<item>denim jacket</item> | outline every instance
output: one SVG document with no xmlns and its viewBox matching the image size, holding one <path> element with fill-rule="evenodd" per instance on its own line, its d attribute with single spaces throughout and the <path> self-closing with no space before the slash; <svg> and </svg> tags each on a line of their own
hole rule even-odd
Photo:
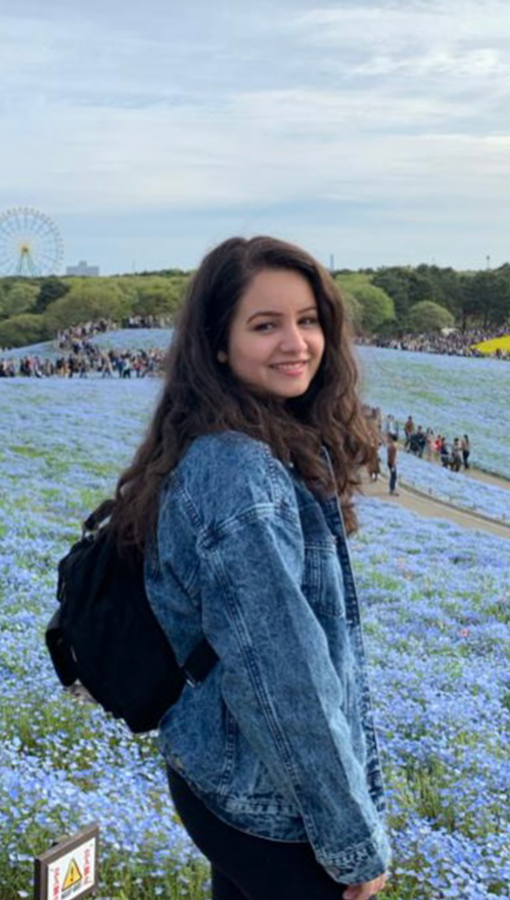
<svg viewBox="0 0 510 900">
<path fill-rule="evenodd" d="M 162 490 L 157 536 L 146 555 L 145 583 L 151 605 L 182 664 L 204 635 L 220 658 L 206 679 L 196 687 L 187 684 L 178 702 L 166 713 L 160 724 L 160 746 L 168 764 L 181 774 L 212 812 L 239 830 L 273 840 L 311 843 L 317 859 L 335 881 L 348 884 L 373 880 L 387 869 L 390 853 L 384 823 L 383 787 L 369 694 L 358 601 L 337 497 L 320 501 L 293 472 L 273 456 L 268 446 L 239 433 L 230 432 L 200 437 L 190 447 Z"/>
</svg>

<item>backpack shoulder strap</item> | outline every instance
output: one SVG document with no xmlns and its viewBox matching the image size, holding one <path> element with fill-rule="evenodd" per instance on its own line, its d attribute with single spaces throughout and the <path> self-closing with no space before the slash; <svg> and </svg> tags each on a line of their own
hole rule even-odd
<svg viewBox="0 0 510 900">
<path fill-rule="evenodd" d="M 187 658 L 183 666 L 183 670 L 186 681 L 190 686 L 195 687 L 205 679 L 218 660 L 217 653 L 204 637 Z"/>
<path fill-rule="evenodd" d="M 84 533 L 96 531 L 101 525 L 105 521 L 110 518 L 116 503 L 115 499 L 107 499 L 96 507 L 83 523 L 83 531 Z"/>
</svg>

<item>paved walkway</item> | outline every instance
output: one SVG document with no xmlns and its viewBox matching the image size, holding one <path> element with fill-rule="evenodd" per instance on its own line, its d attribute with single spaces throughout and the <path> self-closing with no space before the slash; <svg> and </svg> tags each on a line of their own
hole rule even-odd
<svg viewBox="0 0 510 900">
<path fill-rule="evenodd" d="M 390 496 L 388 492 L 388 483 L 385 474 L 375 482 L 370 482 L 366 476 L 363 480 L 363 491 L 366 496 L 372 496 L 387 502 L 400 505 L 422 516 L 426 517 L 447 519 L 462 527 L 485 531 L 510 540 L 510 526 L 490 518 L 482 514 L 463 510 L 447 502 L 433 498 L 422 492 L 399 481 L 397 496 Z M 459 478 L 469 478 L 493 485 L 510 492 L 510 481 L 481 471 L 471 468 L 466 472 L 459 472 Z M 424 460 L 423 464 L 434 465 Z"/>
</svg>

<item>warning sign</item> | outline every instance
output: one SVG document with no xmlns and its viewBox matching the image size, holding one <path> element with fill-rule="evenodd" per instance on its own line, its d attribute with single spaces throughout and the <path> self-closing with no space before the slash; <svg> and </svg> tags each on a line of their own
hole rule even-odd
<svg viewBox="0 0 510 900">
<path fill-rule="evenodd" d="M 65 854 L 48 866 L 48 892 L 44 900 L 74 900 L 82 895 L 86 889 L 93 887 L 95 863 L 95 856 L 94 841 L 91 840 L 74 849 L 71 853 Z"/>
<path fill-rule="evenodd" d="M 98 842 L 99 832 L 97 824 L 80 832 L 73 837 L 62 839 L 50 850 L 35 859 L 35 900 L 77 900 L 91 893 L 98 885 L 97 867 L 98 857 Z"/>
<path fill-rule="evenodd" d="M 82 875 L 75 859 L 71 858 L 65 878 L 62 887 L 62 893 L 66 892 L 69 888 L 73 887 L 79 883 L 82 879 Z"/>
</svg>

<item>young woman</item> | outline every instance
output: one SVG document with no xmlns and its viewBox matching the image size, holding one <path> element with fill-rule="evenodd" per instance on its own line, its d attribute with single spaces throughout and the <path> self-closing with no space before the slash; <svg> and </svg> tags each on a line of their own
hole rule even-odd
<svg viewBox="0 0 510 900">
<path fill-rule="evenodd" d="M 302 249 L 268 237 L 227 240 L 206 256 L 191 284 L 168 356 L 165 383 L 148 435 L 118 485 L 119 510 L 115 522 L 120 541 L 144 548 L 148 597 L 181 663 L 205 635 L 219 659 L 200 685 L 189 685 L 160 723 L 160 743 L 167 763 L 172 798 L 186 829 L 212 865 L 212 897 L 220 900 L 366 900 L 384 887 L 389 857 L 381 774 L 371 710 L 358 603 L 345 536 L 357 527 L 352 498 L 360 465 L 366 462 L 372 441 L 356 391 L 356 371 L 342 302 L 328 273 Z"/>
</svg>

